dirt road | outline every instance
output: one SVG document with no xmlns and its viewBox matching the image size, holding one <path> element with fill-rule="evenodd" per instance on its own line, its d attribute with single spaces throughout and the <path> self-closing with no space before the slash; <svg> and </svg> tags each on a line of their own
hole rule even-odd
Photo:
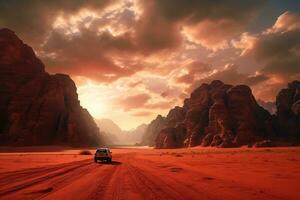
<svg viewBox="0 0 300 200">
<path fill-rule="evenodd" d="M 99 163 L 94 163 L 91 156 L 86 156 L 86 159 L 77 160 L 72 162 L 56 164 L 46 164 L 39 167 L 24 168 L 13 171 L 0 171 L 0 199 L 74 199 L 110 199 L 141 199 L 145 200 L 150 199 L 254 199 L 299 199 L 300 169 L 300 152 L 298 148 L 296 151 L 276 152 L 272 150 L 259 152 L 203 152 L 195 150 L 191 151 L 182 150 L 178 151 L 134 150 L 114 150 L 114 160 L 111 164 Z M 5 165 L 3 157 L 0 163 Z"/>
</svg>

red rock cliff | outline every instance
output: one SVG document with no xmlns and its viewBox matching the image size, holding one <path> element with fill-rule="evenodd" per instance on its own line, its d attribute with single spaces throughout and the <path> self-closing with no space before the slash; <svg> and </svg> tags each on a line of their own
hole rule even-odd
<svg viewBox="0 0 300 200">
<path fill-rule="evenodd" d="M 199 145 L 208 146 L 232 147 L 250 144 L 260 140 L 267 139 L 273 135 L 272 118 L 270 114 L 264 109 L 258 105 L 249 87 L 245 85 L 234 86 L 225 84 L 220 81 L 214 81 L 210 84 L 204 84 L 192 92 L 191 98 L 185 99 L 183 107 L 176 107 L 170 111 L 165 120 L 167 124 L 166 128 L 162 129 L 159 133 L 156 139 L 156 148 L 170 148 L 187 147 Z"/>
<path fill-rule="evenodd" d="M 98 145 L 100 141 L 99 129 L 90 115 L 87 110 L 81 107 L 76 90 L 76 86 L 69 76 L 63 74 L 49 75 L 44 69 L 44 65 L 35 55 L 32 48 L 23 43 L 13 32 L 7 29 L 0 29 L 0 144 L 29 145 L 65 144 L 77 146 Z"/>
<path fill-rule="evenodd" d="M 277 127 L 279 131 L 279 133 L 281 137 L 285 137 L 293 141 L 299 140 L 300 138 L 300 81 L 294 81 L 290 83 L 289 83 L 287 88 L 281 90 L 277 96 L 276 100 L 277 112 Z"/>
<path fill-rule="evenodd" d="M 160 115 L 159 115 L 155 118 L 157 119 L 152 120 L 149 125 L 148 125 L 144 134 L 142 138 L 141 144 L 144 145 L 155 146 L 155 140 L 158 134 L 165 126 L 165 118 Z"/>
</svg>

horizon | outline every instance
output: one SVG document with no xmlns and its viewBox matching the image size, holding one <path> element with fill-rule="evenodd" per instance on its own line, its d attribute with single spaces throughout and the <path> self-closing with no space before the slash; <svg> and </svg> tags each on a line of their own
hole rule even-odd
<svg viewBox="0 0 300 200">
<path fill-rule="evenodd" d="M 169 110 L 175 106 L 181 106 L 184 99 L 188 97 L 192 91 L 203 83 L 209 83 L 213 80 L 220 80 L 227 84 L 245 84 L 250 86 L 256 99 L 266 102 L 274 102 L 277 93 L 293 80 L 298 80 L 300 76 L 299 63 L 300 57 L 298 44 L 289 41 L 298 41 L 300 3 L 292 0 L 282 2 L 277 0 L 261 1 L 228 2 L 224 1 L 217 4 L 206 2 L 182 2 L 156 1 L 123 0 L 119 1 L 99 1 L 98 3 L 91 1 L 67 3 L 37 2 L 33 1 L 19 2 L 0 2 L 0 27 L 6 27 L 12 30 L 27 44 L 32 46 L 37 55 L 45 65 L 46 71 L 52 74 L 59 73 L 68 74 L 75 81 L 81 105 L 86 108 L 95 119 L 104 118 L 111 119 L 124 130 L 130 130 L 144 123 L 149 123 L 159 114 L 166 116 Z M 174 9 L 181 11 L 177 14 L 173 13 Z M 22 16 L 22 23 L 19 23 L 19 15 Z M 16 12 L 8 12 L 13 8 Z"/>
</svg>

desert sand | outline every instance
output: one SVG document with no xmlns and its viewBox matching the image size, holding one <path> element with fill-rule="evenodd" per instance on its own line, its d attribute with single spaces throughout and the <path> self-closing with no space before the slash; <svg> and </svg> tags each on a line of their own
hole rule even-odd
<svg viewBox="0 0 300 200">
<path fill-rule="evenodd" d="M 258 149 L 252 148 L 225 149 L 207 148 L 169 149 L 160 150 L 147 148 L 124 148 L 112 149 L 114 161 L 110 164 L 93 162 L 93 155 L 78 155 L 81 150 L 52 148 L 48 147 L 39 152 L 36 148 L 0 150 L 0 199 L 24 200 L 29 199 L 115 199 L 198 199 L 285 199 L 294 200 L 299 199 L 300 193 L 299 189 L 300 183 L 300 148 L 262 148 Z M 95 149 L 89 149 L 93 154 Z"/>
</svg>

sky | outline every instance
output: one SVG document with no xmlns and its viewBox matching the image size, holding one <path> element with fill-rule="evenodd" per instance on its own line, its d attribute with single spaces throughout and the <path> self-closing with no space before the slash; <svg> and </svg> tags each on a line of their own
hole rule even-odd
<svg viewBox="0 0 300 200">
<path fill-rule="evenodd" d="M 76 83 L 81 105 L 89 110 L 95 119 L 110 118 L 125 130 L 131 129 L 143 123 L 148 123 L 159 114 L 166 115 L 171 108 L 177 105 L 181 106 L 184 99 L 188 97 L 193 90 L 202 84 L 217 79 L 229 84 L 248 84 L 257 100 L 274 102 L 279 89 L 286 87 L 287 83 L 300 78 L 300 1 L 296 0 L 193 0 L 55 0 L 48 1 L 32 0 L 0 0 L 0 27 L 10 28 L 26 43 L 32 46 L 37 55 L 44 63 L 48 72 L 52 74 L 59 73 L 68 74 Z"/>
</svg>

